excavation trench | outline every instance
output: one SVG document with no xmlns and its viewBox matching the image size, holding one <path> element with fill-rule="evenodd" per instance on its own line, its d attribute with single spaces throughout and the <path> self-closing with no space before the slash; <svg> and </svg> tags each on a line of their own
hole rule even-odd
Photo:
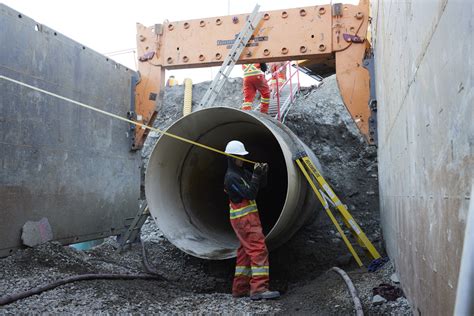
<svg viewBox="0 0 474 316">
<path fill-rule="evenodd" d="M 238 242 L 230 225 L 228 210 L 228 200 L 223 188 L 223 180 L 227 165 L 227 157 L 165 136 L 158 140 L 150 157 L 146 175 L 145 187 L 146 195 L 152 217 L 168 240 L 186 253 L 205 259 L 224 259 L 234 257 Z M 259 113 L 247 112 L 225 107 L 216 107 L 195 112 L 182 118 L 169 127 L 168 132 L 223 150 L 230 140 L 239 140 L 243 142 L 250 153 L 246 158 L 255 161 L 269 163 L 268 185 L 259 191 L 257 203 L 267 244 L 270 249 L 276 248 L 288 240 L 303 224 L 317 206 L 315 197 L 293 159 L 295 153 L 305 150 L 319 166 L 316 157 L 287 127 L 268 117 Z"/>
</svg>

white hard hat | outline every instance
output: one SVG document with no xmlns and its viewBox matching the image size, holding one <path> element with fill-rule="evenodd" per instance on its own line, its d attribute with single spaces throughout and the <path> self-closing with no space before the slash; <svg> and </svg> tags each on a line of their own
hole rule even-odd
<svg viewBox="0 0 474 316">
<path fill-rule="evenodd" d="M 233 140 L 234 141 L 230 141 L 226 146 L 225 153 L 237 155 L 247 155 L 248 153 L 245 148 L 243 143 L 239 141 Z"/>
</svg>

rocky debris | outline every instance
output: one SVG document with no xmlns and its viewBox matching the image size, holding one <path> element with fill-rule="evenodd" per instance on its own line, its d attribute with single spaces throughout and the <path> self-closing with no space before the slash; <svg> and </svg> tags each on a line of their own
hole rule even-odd
<svg viewBox="0 0 474 316">
<path fill-rule="evenodd" d="M 390 278 L 390 279 L 392 282 L 397 284 L 401 282 L 400 281 L 398 275 L 395 273 L 393 273 Z"/>
<path fill-rule="evenodd" d="M 347 254 L 340 256 L 336 259 L 337 266 L 342 267 L 349 265 L 350 263 L 353 259 L 352 255 L 350 254 L 351 253 Z"/>
<path fill-rule="evenodd" d="M 297 136 L 311 148 L 318 158 L 322 166 L 324 175 L 343 202 L 348 205 L 349 209 L 357 212 L 359 217 L 364 217 L 364 223 L 374 226 L 378 226 L 379 207 L 377 171 L 377 153 L 375 147 L 367 145 L 358 130 L 354 122 L 346 109 L 339 92 L 335 76 L 325 78 L 323 86 L 316 88 L 307 88 L 302 90 L 301 94 L 288 113 L 285 123 Z"/>
<path fill-rule="evenodd" d="M 53 238 L 53 234 L 52 229 L 47 218 L 43 218 L 38 221 L 27 221 L 22 228 L 22 233 L 21 238 L 24 245 L 28 246 L 33 247 L 52 240 Z"/>
<path fill-rule="evenodd" d="M 390 301 L 394 301 L 398 299 L 399 297 L 403 297 L 404 295 L 403 291 L 399 288 L 390 284 L 384 283 L 378 285 L 378 286 L 373 288 L 373 294 L 375 295 L 379 295 Z"/>
<path fill-rule="evenodd" d="M 279 302 L 253 302 L 248 298 L 235 300 L 230 293 L 230 285 L 233 262 L 219 262 L 215 263 L 190 257 L 178 250 L 164 239 L 146 242 L 150 263 L 168 278 L 175 280 L 170 282 L 137 280 L 129 281 L 104 281 L 100 280 L 71 283 L 8 305 L 0 307 L 0 314 L 51 313 L 151 313 L 183 314 L 187 313 L 206 314 L 212 313 L 217 314 L 225 313 L 234 314 L 246 313 L 257 314 L 273 314 L 281 310 Z M 143 273 L 141 262 L 141 245 L 132 245 L 131 249 L 119 255 L 115 251 L 117 245 L 114 238 L 108 238 L 103 244 L 88 251 L 80 251 L 54 243 L 47 243 L 31 249 L 20 250 L 11 256 L 0 260 L 0 296 L 28 289 L 72 275 L 91 273 Z M 143 231 L 154 232 L 154 237 L 160 234 L 153 222 L 147 222 Z M 229 268 L 229 272 L 224 270 L 223 276 L 218 275 L 222 269 L 219 264 Z"/>
<path fill-rule="evenodd" d="M 287 291 L 281 300 L 283 310 L 282 314 L 343 315 L 351 315 L 355 314 L 354 304 L 345 283 L 337 273 L 326 271 L 313 279 L 295 283 L 290 285 Z M 357 291 L 363 307 L 364 314 L 369 315 L 412 315 L 411 307 L 406 298 L 402 297 L 393 302 L 387 302 L 381 305 L 372 305 L 374 285 L 385 282 L 389 282 L 389 278 L 393 271 L 393 266 L 390 261 L 379 270 L 373 273 L 367 273 L 365 269 L 344 269 L 351 279 Z"/>
<path fill-rule="evenodd" d="M 161 242 L 165 238 L 162 232 L 156 227 L 155 223 L 151 217 L 148 217 L 146 221 L 141 230 L 141 239 L 145 241 Z"/>
<path fill-rule="evenodd" d="M 133 281 L 91 281 L 69 284 L 30 298 L 0 308 L 0 313 L 12 314 L 27 313 L 102 313 L 232 314 L 353 314 L 353 303 L 344 283 L 336 273 L 325 273 L 334 265 L 343 265 L 357 289 L 366 313 L 373 315 L 386 314 L 411 315 L 410 305 L 404 297 L 376 306 L 372 304 L 373 288 L 382 283 L 390 283 L 390 276 L 395 272 L 390 262 L 373 274 L 358 268 L 327 215 L 315 213 L 311 220 L 285 244 L 270 254 L 271 288 L 284 294 L 279 301 L 252 302 L 248 298 L 234 299 L 230 294 L 235 260 L 211 261 L 189 256 L 170 244 L 152 221 L 148 219 L 142 230 L 142 238 L 148 251 L 150 265 L 167 277 L 171 282 L 137 280 Z M 323 166 L 324 175 L 380 252 L 384 254 L 379 222 L 376 149 L 365 144 L 341 100 L 334 77 L 329 77 L 321 87 L 304 88 L 286 118 L 286 123 L 315 153 Z M 22 250 L 7 258 L 0 259 L 0 295 L 24 290 L 62 277 L 84 273 L 143 273 L 141 247 L 135 244 L 121 254 L 116 253 L 115 238 L 108 238 L 103 244 L 88 251 L 79 251 L 51 242 L 32 249 Z M 182 116 L 184 85 L 165 88 L 164 101 L 154 126 L 163 129 Z M 242 79 L 236 78 L 226 86 L 214 104 L 239 108 L 242 100 Z M 151 132 L 141 153 L 145 164 L 159 134 Z M 193 107 L 197 105 L 211 82 L 193 85 Z M 345 233 L 353 244 L 357 243 L 346 229 Z M 371 262 L 366 257 L 362 257 L 366 266 Z"/>
<path fill-rule="evenodd" d="M 303 88 L 295 103 L 287 115 L 285 123 L 315 153 L 322 165 L 325 177 L 379 251 L 383 252 L 379 218 L 377 167 L 377 155 L 376 148 L 366 144 L 345 107 L 340 96 L 335 76 L 326 78 L 321 87 Z M 316 278 L 336 264 L 351 269 L 357 268 L 355 262 L 348 254 L 346 247 L 326 215 L 315 214 L 309 222 L 286 244 L 270 254 L 272 281 L 272 286 L 283 293 L 293 284 L 305 283 Z M 165 98 L 159 119 L 155 123 L 156 127 L 165 128 L 181 116 L 181 110 L 184 98 L 182 86 L 165 89 Z M 227 84 L 224 93 L 219 96 L 225 98 L 216 100 L 215 105 L 228 106 L 238 108 L 241 103 L 241 78 Z M 197 104 L 210 83 L 201 83 L 193 86 L 193 105 Z M 158 135 L 152 135 L 145 144 L 143 154 L 145 162 Z M 345 233 L 351 242 L 356 243 L 352 235 L 346 229 Z"/>
<path fill-rule="evenodd" d="M 0 314 L 49 313 L 137 313 L 210 314 L 353 314 L 353 302 L 343 280 L 333 272 L 323 272 L 315 278 L 307 278 L 299 282 L 289 282 L 281 299 L 277 301 L 252 302 L 249 298 L 235 299 L 230 294 L 233 271 L 234 260 L 215 261 L 203 260 L 192 257 L 180 251 L 162 237 L 154 237 L 144 243 L 148 251 L 150 264 L 161 273 L 173 281 L 168 282 L 156 281 L 91 281 L 68 284 L 46 292 L 0 308 Z M 141 245 L 135 244 L 120 255 L 115 252 L 117 244 L 114 238 L 107 238 L 103 244 L 87 251 L 80 251 L 54 243 L 47 243 L 34 248 L 21 250 L 9 257 L 0 260 L 0 295 L 21 291 L 71 275 L 90 273 L 142 273 L 141 254 Z M 372 292 L 374 285 L 391 281 L 390 277 L 394 271 L 390 262 L 373 274 L 361 269 L 346 269 L 357 290 L 366 314 L 371 315 L 388 314 L 411 315 L 410 305 L 404 297 L 379 305 L 372 305 Z M 143 240 L 150 236 L 160 236 L 161 232 L 152 221 L 147 221 L 142 229 Z M 276 276 L 271 282 L 274 288 L 279 286 Z M 272 268 L 278 263 L 272 261 Z"/>
<path fill-rule="evenodd" d="M 160 108 L 158 116 L 153 125 L 155 128 L 166 129 L 175 121 L 182 117 L 183 113 L 184 97 L 184 85 L 178 85 L 170 87 L 166 87 L 164 93 L 163 103 Z M 236 108 L 240 108 L 243 96 L 242 93 L 242 78 L 230 78 L 214 101 L 213 106 L 223 106 Z M 210 81 L 193 85 L 192 94 L 192 111 L 196 111 L 203 108 L 198 106 L 201 100 L 211 83 Z M 148 136 L 146 141 L 142 150 L 142 155 L 146 165 L 146 163 L 156 141 L 160 136 L 160 134 L 152 131 Z"/>
<path fill-rule="evenodd" d="M 375 305 L 380 305 L 386 302 L 387 302 L 387 300 L 381 296 L 379 295 L 375 295 L 372 299 L 372 304 Z"/>
<path fill-rule="evenodd" d="M 366 144 L 345 107 L 340 96 L 335 77 L 326 78 L 322 87 L 304 88 L 287 115 L 285 123 L 315 154 L 321 163 L 324 176 L 378 250 L 384 254 L 379 218 L 378 180 L 370 174 L 377 174 L 377 159 L 376 148 Z M 280 277 L 288 283 L 306 282 L 315 278 L 335 265 L 343 265 L 347 269 L 355 269 L 357 265 L 351 256 L 341 258 L 349 253 L 340 235 L 324 212 L 315 213 L 306 225 L 296 233 L 291 240 L 271 254 L 271 261 L 279 263 L 272 273 Z M 343 225 L 344 233 L 353 244 L 358 244 L 352 235 Z M 367 257 L 361 256 L 367 266 L 370 262 Z M 309 245 L 308 240 L 316 241 Z M 355 249 L 361 254 L 360 249 Z"/>
<path fill-rule="evenodd" d="M 377 271 L 373 273 L 368 273 L 356 275 L 352 273 L 350 278 L 356 279 L 357 288 L 364 307 L 369 307 L 369 314 L 374 315 L 413 315 L 413 313 L 410 304 L 407 299 L 403 296 L 400 297 L 394 301 L 389 300 L 385 303 L 380 305 L 371 305 L 371 301 L 374 295 L 374 287 L 379 284 L 385 284 L 390 283 L 390 278 L 394 272 L 394 267 L 391 261 L 389 261 Z"/>
<path fill-rule="evenodd" d="M 335 76 L 325 78 L 324 83 L 319 88 L 313 87 L 303 88 L 287 115 L 285 123 L 317 156 L 323 168 L 324 175 L 336 193 L 354 214 L 355 218 L 367 226 L 370 233 L 369 238 L 375 237 L 376 242 L 381 240 L 381 235 L 379 223 L 379 204 L 377 170 L 377 154 L 375 146 L 368 146 L 361 135 L 344 105 L 339 92 Z M 164 130 L 182 116 L 182 109 L 184 101 L 184 85 L 165 87 L 163 103 L 158 116 L 153 126 Z M 231 78 L 215 101 L 213 106 L 225 106 L 239 108 L 242 102 L 242 78 Z M 142 153 L 145 166 L 142 170 L 145 172 L 148 158 L 160 134 L 151 131 L 146 141 Z M 193 85 L 193 111 L 199 110 L 198 104 L 211 82 L 204 82 Z"/>
</svg>

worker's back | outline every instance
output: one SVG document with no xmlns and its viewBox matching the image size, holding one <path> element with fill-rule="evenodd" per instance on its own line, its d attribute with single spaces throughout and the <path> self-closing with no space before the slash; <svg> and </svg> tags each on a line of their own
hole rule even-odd
<svg viewBox="0 0 474 316">
<path fill-rule="evenodd" d="M 244 78 L 254 76 L 261 75 L 264 73 L 261 71 L 261 67 L 260 63 L 256 63 L 254 64 L 243 64 L 242 67 L 244 74 Z"/>
</svg>

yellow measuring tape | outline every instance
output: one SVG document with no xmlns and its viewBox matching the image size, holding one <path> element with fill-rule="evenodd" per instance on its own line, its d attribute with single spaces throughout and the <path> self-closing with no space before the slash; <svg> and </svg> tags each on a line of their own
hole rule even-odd
<svg viewBox="0 0 474 316">
<path fill-rule="evenodd" d="M 92 106 L 70 99 L 53 93 L 27 84 L 5 76 L 0 75 L 0 79 L 3 79 L 34 90 L 43 93 L 66 101 L 80 106 L 114 118 L 144 128 L 154 131 L 175 139 L 197 146 L 220 154 L 244 161 L 252 164 L 256 164 L 256 162 L 246 159 L 240 156 L 236 156 L 206 145 L 202 144 L 168 132 L 163 131 L 159 129 L 145 125 L 106 111 L 98 109 Z"/>
</svg>

